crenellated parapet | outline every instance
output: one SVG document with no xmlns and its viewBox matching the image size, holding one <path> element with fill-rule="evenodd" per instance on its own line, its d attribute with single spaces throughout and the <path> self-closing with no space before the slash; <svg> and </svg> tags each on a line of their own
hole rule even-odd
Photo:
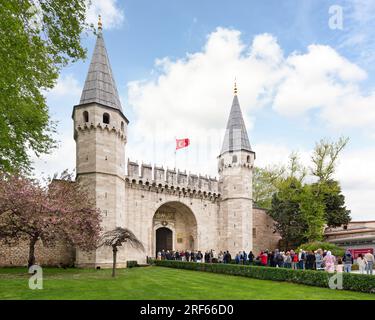
<svg viewBox="0 0 375 320">
<path fill-rule="evenodd" d="M 126 143 L 126 134 L 123 129 L 117 127 L 113 125 L 108 124 L 100 123 L 95 124 L 91 122 L 92 123 L 82 123 L 77 125 L 76 127 L 76 131 L 79 132 L 89 131 L 94 130 L 98 130 L 107 131 L 116 135 L 122 140 Z"/>
<path fill-rule="evenodd" d="M 141 164 L 128 160 L 126 180 L 130 187 L 146 188 L 151 191 L 172 193 L 182 196 L 200 197 L 215 200 L 220 197 L 218 190 L 218 182 L 216 178 L 193 174 L 178 170 L 155 166 L 148 164 Z"/>
</svg>

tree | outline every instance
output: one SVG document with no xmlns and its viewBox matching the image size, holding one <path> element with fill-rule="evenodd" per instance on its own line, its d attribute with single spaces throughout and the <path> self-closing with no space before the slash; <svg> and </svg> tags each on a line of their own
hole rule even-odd
<svg viewBox="0 0 375 320">
<path fill-rule="evenodd" d="M 318 196 L 314 189 L 311 185 L 307 184 L 303 186 L 302 191 L 300 195 L 300 209 L 304 220 L 306 224 L 305 235 L 308 242 L 318 241 L 322 240 L 323 235 L 324 231 L 325 219 L 325 206 L 322 197 L 322 195 Z"/>
<path fill-rule="evenodd" d="M 28 151 L 32 150 L 37 156 L 48 152 L 57 145 L 51 136 L 55 131 L 55 124 L 51 122 L 43 92 L 54 87 L 61 68 L 69 63 L 85 57 L 87 53 L 81 45 L 81 32 L 88 27 L 85 21 L 87 6 L 85 0 L 8 0 L 0 2 L 0 61 L 2 62 L 0 70 L 0 171 L 13 172 L 21 170 L 28 171 L 31 167 Z"/>
<path fill-rule="evenodd" d="M 313 176 L 317 177 L 320 183 L 326 182 L 332 179 L 337 163 L 338 157 L 340 153 L 345 147 L 349 143 L 349 138 L 342 137 L 336 142 L 331 142 L 327 140 L 322 139 L 319 143 L 316 144 L 312 157 L 312 161 L 313 165 L 311 168 L 311 172 Z"/>
<path fill-rule="evenodd" d="M 100 212 L 94 206 L 86 191 L 77 183 L 72 180 L 70 174 L 61 180 L 54 180 L 44 186 L 39 182 L 20 175 L 3 175 L 0 181 L 0 236 L 3 241 L 14 244 L 20 241 L 27 241 L 29 246 L 28 266 L 35 264 L 35 245 L 39 239 L 46 246 L 52 246 L 58 241 L 65 241 L 82 249 L 88 251 L 96 248 L 100 232 Z"/>
<path fill-rule="evenodd" d="M 285 171 L 285 167 L 278 167 L 268 167 L 264 168 L 254 167 L 253 176 L 253 200 L 255 205 L 261 208 L 267 209 L 271 208 L 272 197 L 275 192 L 277 192 L 277 184 L 279 179 L 281 178 Z"/>
<path fill-rule="evenodd" d="M 345 202 L 345 197 L 342 192 L 339 182 L 334 180 L 329 180 L 324 184 L 324 188 L 321 191 L 325 208 L 325 214 L 324 218 L 328 227 L 338 227 L 342 225 L 347 225 L 351 219 L 350 215 L 351 211 L 346 209 Z"/>
<path fill-rule="evenodd" d="M 279 186 L 286 178 L 290 177 L 294 178 L 302 183 L 306 175 L 306 168 L 300 163 L 298 154 L 294 152 L 289 155 L 289 162 L 287 166 L 270 166 L 263 168 L 255 167 L 253 173 L 253 198 L 255 205 L 262 208 L 269 209 L 271 208 L 271 205 L 273 194 L 279 190 Z"/>
<path fill-rule="evenodd" d="M 103 236 L 103 241 L 102 245 L 108 246 L 112 247 L 113 256 L 113 260 L 112 277 L 115 277 L 115 273 L 117 260 L 117 255 L 118 247 L 125 243 L 129 243 L 133 248 L 145 250 L 144 249 L 143 245 L 134 234 L 133 232 L 126 228 L 117 227 L 113 230 L 107 231 Z"/>
<path fill-rule="evenodd" d="M 306 240 L 305 230 L 308 229 L 300 207 L 300 197 L 302 190 L 302 186 L 299 180 L 294 177 L 289 177 L 279 184 L 279 191 L 273 195 L 272 200 L 271 209 L 267 212 L 275 221 L 275 231 L 277 231 L 285 242 L 285 249 L 289 249 L 289 245 L 298 245 Z"/>
<path fill-rule="evenodd" d="M 341 226 L 343 224 L 347 224 L 350 220 L 350 210 L 347 210 L 345 206 L 345 198 L 342 194 L 339 182 L 333 179 L 339 156 L 349 142 L 349 138 L 341 137 L 335 143 L 328 140 L 322 140 L 316 144 L 312 157 L 313 166 L 311 168 L 311 174 L 318 179 L 316 183 L 312 184 L 312 192 L 315 196 L 315 202 L 320 202 L 324 209 L 323 219 L 328 226 L 333 227 Z M 315 241 L 320 239 L 311 239 Z"/>
<path fill-rule="evenodd" d="M 293 241 L 296 243 L 307 240 L 311 242 L 321 240 L 324 233 L 324 226 L 339 226 L 343 224 L 347 224 L 350 220 L 350 211 L 345 208 L 345 197 L 342 195 L 339 183 L 333 179 L 339 155 L 348 143 L 349 138 L 341 138 L 336 142 L 331 142 L 327 140 L 322 140 L 316 144 L 312 157 L 312 165 L 310 168 L 310 174 L 317 180 L 306 184 L 305 179 L 308 173 L 305 167 L 301 165 L 298 158 L 298 154 L 294 153 L 290 155 L 289 163 L 284 173 L 276 178 L 272 184 L 266 178 L 273 175 L 265 169 L 261 169 L 256 173 L 257 189 L 261 191 L 266 190 L 263 193 L 259 192 L 261 201 L 266 204 L 271 193 L 274 192 L 271 203 L 271 208 L 269 212 L 276 222 L 276 229 L 287 243 Z"/>
</svg>

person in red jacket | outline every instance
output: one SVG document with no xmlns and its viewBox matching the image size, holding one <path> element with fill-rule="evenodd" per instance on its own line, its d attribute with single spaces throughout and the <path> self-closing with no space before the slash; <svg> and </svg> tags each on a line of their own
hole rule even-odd
<svg viewBox="0 0 375 320">
<path fill-rule="evenodd" d="M 268 257 L 267 253 L 263 252 L 261 252 L 260 257 L 261 265 L 266 266 L 267 266 L 268 258 Z"/>
<path fill-rule="evenodd" d="M 299 260 L 298 259 L 298 254 L 296 254 L 294 253 L 292 257 L 292 269 L 295 270 L 297 269 L 297 265 Z"/>
</svg>

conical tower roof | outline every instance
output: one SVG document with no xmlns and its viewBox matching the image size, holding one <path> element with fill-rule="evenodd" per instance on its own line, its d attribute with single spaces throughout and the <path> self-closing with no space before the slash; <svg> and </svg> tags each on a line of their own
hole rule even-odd
<svg viewBox="0 0 375 320">
<path fill-rule="evenodd" d="M 122 113 L 122 109 L 115 82 L 106 49 L 100 24 L 98 32 L 96 43 L 94 51 L 80 100 L 80 104 L 97 103 L 120 110 Z"/>
<path fill-rule="evenodd" d="M 240 150 L 252 152 L 244 120 L 242 114 L 240 106 L 237 95 L 237 89 L 235 89 L 235 94 L 232 105 L 227 125 L 223 143 L 221 154 L 223 154 L 227 152 L 240 151 Z"/>
</svg>

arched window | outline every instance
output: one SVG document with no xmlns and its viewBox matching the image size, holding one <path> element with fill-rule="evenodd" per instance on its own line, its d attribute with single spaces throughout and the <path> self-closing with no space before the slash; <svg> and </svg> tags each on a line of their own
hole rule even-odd
<svg viewBox="0 0 375 320">
<path fill-rule="evenodd" d="M 235 155 L 233 155 L 232 159 L 232 163 L 237 163 L 237 156 Z"/>
<path fill-rule="evenodd" d="M 89 115 L 88 111 L 84 111 L 83 114 L 84 123 L 85 122 L 89 122 Z"/>
<path fill-rule="evenodd" d="M 248 154 L 247 159 L 247 163 L 250 163 L 251 158 Z"/>
<path fill-rule="evenodd" d="M 125 122 L 121 121 L 121 131 L 124 131 L 124 123 Z"/>
<path fill-rule="evenodd" d="M 105 124 L 109 124 L 110 122 L 110 115 L 108 113 L 104 113 L 103 116 L 103 123 Z"/>
</svg>

